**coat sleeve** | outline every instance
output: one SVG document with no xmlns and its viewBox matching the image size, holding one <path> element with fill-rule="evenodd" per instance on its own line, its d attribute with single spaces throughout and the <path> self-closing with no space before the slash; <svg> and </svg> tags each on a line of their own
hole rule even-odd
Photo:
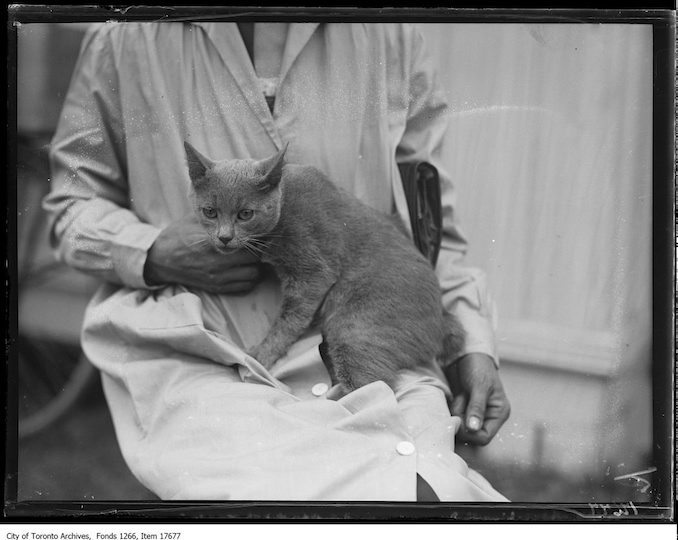
<svg viewBox="0 0 678 540">
<path fill-rule="evenodd" d="M 405 130 L 396 152 L 397 162 L 427 161 L 437 168 L 440 176 L 443 218 L 442 243 L 436 269 L 442 288 L 444 307 L 458 317 L 467 333 L 465 348 L 457 358 L 469 353 L 485 353 L 498 362 L 494 338 L 494 332 L 496 316 L 484 273 L 478 269 L 464 266 L 462 262 L 467 249 L 467 242 L 459 227 L 455 210 L 457 196 L 454 186 L 445 166 L 441 153 L 443 140 L 447 130 L 447 103 L 430 58 L 425 49 L 423 37 L 418 30 L 413 29 L 409 41 L 409 103 Z"/>
<path fill-rule="evenodd" d="M 76 269 L 110 282 L 135 288 L 147 288 L 143 278 L 143 268 L 148 250 L 160 232 L 158 228 L 142 222 L 129 207 L 125 144 L 118 80 L 110 37 L 113 24 L 103 24 L 90 29 L 84 38 L 80 54 L 50 149 L 51 179 L 51 191 L 42 203 L 49 216 L 50 242 L 58 259 Z"/>
</svg>

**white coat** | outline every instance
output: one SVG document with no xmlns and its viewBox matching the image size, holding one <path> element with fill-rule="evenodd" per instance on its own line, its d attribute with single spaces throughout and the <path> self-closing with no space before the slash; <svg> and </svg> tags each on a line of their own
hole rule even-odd
<svg viewBox="0 0 678 540">
<path fill-rule="evenodd" d="M 444 239 L 437 267 L 446 307 L 456 313 L 469 333 L 465 352 L 493 353 L 491 305 L 481 273 L 458 265 L 466 246 L 454 222 L 454 191 L 438 157 L 446 125 L 446 105 L 418 33 L 407 25 L 343 24 L 292 24 L 285 49 L 274 111 L 270 113 L 235 23 L 107 23 L 87 34 L 52 146 L 52 191 L 44 203 L 52 218 L 52 241 L 61 260 L 105 281 L 87 309 L 82 336 L 83 350 L 100 371 L 123 455 L 138 480 L 164 499 L 415 501 L 415 477 L 418 472 L 443 500 L 504 500 L 454 452 L 454 436 L 461 420 L 449 415 L 446 399 L 450 394 L 440 372 L 406 372 L 396 393 L 379 381 L 337 400 L 327 399 L 328 376 L 318 354 L 319 334 L 311 330 L 269 372 L 242 351 L 262 339 L 279 305 L 279 292 L 274 282 L 264 282 L 246 296 L 213 295 L 179 286 L 149 288 L 142 277 L 147 251 L 163 227 L 190 212 L 189 181 L 183 153 L 184 139 L 214 159 L 266 157 L 289 141 L 288 161 L 319 166 L 337 183 L 380 211 L 397 210 L 407 222 L 406 204 L 396 165 L 399 161 L 426 160 L 439 167 L 443 181 Z"/>
</svg>

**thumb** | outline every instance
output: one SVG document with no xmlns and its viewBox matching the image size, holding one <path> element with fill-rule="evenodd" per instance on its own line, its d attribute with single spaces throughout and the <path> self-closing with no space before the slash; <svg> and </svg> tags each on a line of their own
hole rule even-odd
<svg viewBox="0 0 678 540">
<path fill-rule="evenodd" d="M 487 390 L 474 390 L 471 394 L 466 412 L 466 420 L 465 424 L 467 429 L 472 432 L 479 431 L 483 426 L 488 394 Z"/>
<path fill-rule="evenodd" d="M 467 400 L 466 395 L 462 394 L 458 394 L 460 395 L 455 395 L 452 401 L 451 406 L 451 413 L 453 416 L 457 416 L 464 419 L 464 412 L 465 414 Z"/>
</svg>

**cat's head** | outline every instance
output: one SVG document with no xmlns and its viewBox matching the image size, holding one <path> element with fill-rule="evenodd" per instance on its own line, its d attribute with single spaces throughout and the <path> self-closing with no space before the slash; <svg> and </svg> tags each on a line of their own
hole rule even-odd
<svg viewBox="0 0 678 540">
<path fill-rule="evenodd" d="M 237 249 L 249 249 L 255 252 L 259 251 L 261 238 L 272 231 L 279 221 L 281 206 L 281 188 L 282 172 L 287 145 L 280 151 L 272 156 L 258 161 L 249 159 L 242 160 L 213 161 L 203 155 L 187 142 L 184 142 L 189 173 L 193 188 L 193 203 L 198 219 L 205 229 L 214 246 L 221 251 L 227 252 Z"/>
</svg>

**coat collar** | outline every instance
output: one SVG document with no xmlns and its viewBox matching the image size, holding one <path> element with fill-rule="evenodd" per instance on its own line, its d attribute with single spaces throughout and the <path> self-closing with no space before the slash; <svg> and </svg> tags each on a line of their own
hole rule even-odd
<svg viewBox="0 0 678 540">
<path fill-rule="evenodd" d="M 280 81 L 281 85 L 294 62 L 310 39 L 313 34 L 319 25 L 319 23 L 292 23 L 289 29 L 281 66 Z"/>
<path fill-rule="evenodd" d="M 210 39 L 222 60 L 231 74 L 251 109 L 269 136 L 279 149 L 281 145 L 281 141 L 267 107 L 265 99 L 259 90 L 256 75 L 236 23 L 220 22 L 214 23 L 210 22 L 192 23 L 202 28 Z"/>
<path fill-rule="evenodd" d="M 282 143 L 265 100 L 259 89 L 257 77 L 236 23 L 221 22 L 217 23 L 207 22 L 196 22 L 192 24 L 202 28 L 214 45 L 220 56 L 237 83 L 250 107 L 278 148 L 282 148 Z M 291 67 L 317 28 L 320 23 L 292 23 L 290 26 L 283 56 L 279 81 L 279 86 L 282 84 Z"/>
</svg>

